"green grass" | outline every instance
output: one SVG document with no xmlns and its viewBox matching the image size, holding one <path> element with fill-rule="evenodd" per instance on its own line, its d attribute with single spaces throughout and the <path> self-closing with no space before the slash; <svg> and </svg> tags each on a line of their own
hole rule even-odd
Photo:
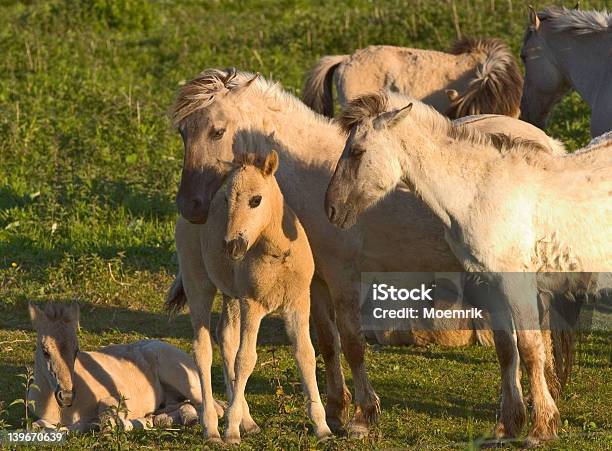
<svg viewBox="0 0 612 451">
<path fill-rule="evenodd" d="M 27 300 L 79 300 L 83 308 L 82 350 L 149 337 L 162 338 L 189 350 L 192 330 L 185 315 L 170 323 L 161 311 L 162 299 L 176 269 L 173 234 L 176 211 L 173 200 L 178 184 L 182 157 L 179 137 L 169 126 L 166 113 L 178 85 L 204 68 L 234 66 L 275 78 L 299 95 L 304 73 L 321 55 L 345 53 L 368 44 L 378 43 L 446 49 L 457 35 L 451 6 L 456 5 L 459 29 L 464 35 L 497 36 L 507 41 L 517 55 L 527 14 L 522 2 L 507 0 L 376 2 L 361 0 L 339 3 L 280 0 L 183 2 L 132 0 L 58 0 L 50 2 L 7 2 L 0 3 L 0 295 L 0 400 L 6 404 L 22 395 L 17 377 L 32 360 L 34 341 L 25 308 Z M 368 349 L 369 373 L 383 404 L 383 417 L 373 436 L 364 443 L 338 439 L 324 446 L 331 449 L 367 449 L 371 447 L 462 448 L 492 428 L 496 414 L 499 378 L 493 349 L 447 349 L 434 347 L 427 349 L 401 348 Z M 278 322 L 273 319 L 264 324 L 260 361 L 248 388 L 254 416 L 265 427 L 264 434 L 245 440 L 245 449 L 315 447 L 312 434 L 304 432 L 305 420 L 300 396 L 291 394 L 296 371 L 285 342 L 277 339 Z M 603 449 L 610 440 L 610 336 L 605 334 L 588 335 L 581 346 L 581 358 L 560 407 L 565 422 L 557 448 Z M 548 132 L 574 149 L 589 141 L 589 108 L 574 94 L 565 98 L 556 110 Z M 200 431 L 192 430 L 165 435 L 159 432 L 136 433 L 116 440 L 125 447 L 202 447 Z M 87 435 L 70 439 L 69 447 L 115 446 L 114 438 Z M 283 374 L 287 399 L 276 397 L 269 381 L 275 371 Z M 21 414 L 16 406 L 0 417 L 14 427 L 20 426 Z M 216 393 L 223 393 L 219 356 L 215 354 L 214 381 Z M 582 7 L 603 7 L 604 1 L 582 2 Z M 273 347 L 279 362 L 270 364 Z"/>
</svg>

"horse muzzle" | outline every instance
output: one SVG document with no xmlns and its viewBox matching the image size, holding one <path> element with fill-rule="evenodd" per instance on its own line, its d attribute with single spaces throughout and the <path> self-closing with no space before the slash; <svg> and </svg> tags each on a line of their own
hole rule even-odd
<svg viewBox="0 0 612 451">
<path fill-rule="evenodd" d="M 234 261 L 238 261 L 243 259 L 248 247 L 248 241 L 244 238 L 241 235 L 236 238 L 231 240 L 225 240 L 224 245 L 225 251 L 228 258 Z"/>
<path fill-rule="evenodd" d="M 63 390 L 58 386 L 55 391 L 55 398 L 58 404 L 62 408 L 66 408 L 71 406 L 73 402 L 74 395 L 73 390 L 67 391 L 69 390 Z"/>
</svg>

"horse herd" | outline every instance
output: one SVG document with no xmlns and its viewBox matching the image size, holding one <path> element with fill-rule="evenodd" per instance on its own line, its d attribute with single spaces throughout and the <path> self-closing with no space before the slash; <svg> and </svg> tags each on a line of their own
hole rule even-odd
<svg viewBox="0 0 612 451">
<path fill-rule="evenodd" d="M 194 332 L 195 363 L 179 350 L 154 340 L 109 347 L 93 353 L 79 352 L 76 334 L 78 307 L 48 305 L 44 311 L 32 305 L 29 311 L 38 334 L 35 379 L 43 389 L 35 408 L 42 428 L 61 422 L 75 430 L 86 430 L 99 421 L 105 407 L 116 405 L 119 392 L 127 398 L 130 420 L 194 423 L 198 406 L 206 439 L 221 442 L 218 421 L 224 409 L 213 397 L 211 378 L 212 357 L 211 310 L 217 289 L 223 294 L 222 312 L 216 331 L 223 361 L 227 396 L 225 442 L 239 443 L 242 435 L 258 431 L 245 398 L 245 385 L 256 363 L 256 339 L 263 316 L 280 310 L 295 354 L 316 436 L 321 439 L 344 430 L 353 438 L 365 437 L 380 415 L 380 401 L 368 378 L 359 310 L 360 274 L 368 271 L 479 272 L 487 279 L 484 294 L 465 283 L 465 297 L 488 297 L 498 310 L 491 323 L 502 379 L 501 414 L 493 432 L 496 440 L 518 437 L 527 418 L 520 382 L 521 364 L 528 375 L 533 406 L 532 423 L 526 444 L 534 445 L 556 437 L 559 421 L 558 401 L 572 349 L 555 352 L 562 338 L 551 331 L 542 331 L 538 302 L 544 296 L 576 299 L 597 292 L 598 274 L 612 269 L 612 244 L 608 238 L 612 220 L 612 132 L 612 90 L 610 59 L 612 14 L 552 7 L 540 12 L 531 11 L 521 54 L 526 70 L 524 86 L 517 63 L 501 40 L 460 40 L 451 53 L 384 46 L 368 47 L 349 56 L 324 56 L 307 78 L 303 102 L 261 76 L 235 70 L 208 69 L 180 88 L 171 115 L 184 143 L 184 159 L 177 203 L 176 245 L 180 270 L 168 295 L 167 308 L 177 311 L 188 304 Z M 517 116 L 543 127 L 552 106 L 572 85 L 592 107 L 591 133 L 604 134 L 574 154 L 566 154 L 562 144 Z M 311 314 L 325 366 L 326 403 L 324 407 L 317 389 L 315 355 L 308 330 Z M 341 352 L 347 359 L 354 381 L 354 414 L 349 418 L 352 397 L 341 368 Z M 334 81 L 342 109 L 333 119 L 332 85 Z M 132 386 L 113 380 L 127 370 L 134 374 Z M 88 368 L 88 379 L 78 374 Z M 76 408 L 87 399 L 88 408 Z"/>
</svg>

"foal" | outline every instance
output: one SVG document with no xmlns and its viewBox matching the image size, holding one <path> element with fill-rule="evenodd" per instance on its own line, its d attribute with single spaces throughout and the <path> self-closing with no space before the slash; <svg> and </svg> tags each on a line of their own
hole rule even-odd
<svg viewBox="0 0 612 451">
<path fill-rule="evenodd" d="M 317 387 L 315 353 L 309 336 L 310 284 L 314 271 L 314 262 L 307 237 L 296 215 L 286 203 L 274 176 L 278 166 L 278 155 L 273 151 L 263 159 L 251 153 L 243 154 L 235 158 L 232 171 L 226 181 L 226 187 L 219 190 L 212 202 L 209 217 L 201 237 L 203 254 L 207 272 L 215 286 L 227 296 L 238 300 L 241 324 L 239 345 L 234 363 L 232 346 L 237 345 L 220 333 L 230 405 L 227 412 L 226 443 L 239 443 L 241 422 L 245 431 L 250 432 L 243 421 L 249 416 L 245 397 L 246 383 L 255 366 L 257 334 L 263 317 L 273 311 L 281 310 L 288 335 L 294 347 L 294 352 L 308 402 L 308 414 L 313 422 L 316 435 L 320 440 L 332 434 L 325 421 L 325 413 Z M 232 307 L 226 304 L 233 302 L 226 297 L 222 322 L 227 322 Z M 251 420 L 245 423 L 255 430 L 256 426 Z"/>
<path fill-rule="evenodd" d="M 37 334 L 34 375 L 34 383 L 39 388 L 31 388 L 27 398 L 34 401 L 34 413 L 39 419 L 33 425 L 40 428 L 55 428 L 59 423 L 72 431 L 84 432 L 104 425 L 109 416 L 108 409 L 119 405 L 123 396 L 127 412 L 121 419 L 124 428 L 147 427 L 175 422 L 185 425 L 197 424 L 198 418 L 195 407 L 201 404 L 201 393 L 198 374 L 193 360 L 189 355 L 175 347 L 157 340 L 144 340 L 133 343 L 108 346 L 93 352 L 80 351 L 77 334 L 79 311 L 77 303 L 70 305 L 48 303 L 43 310 L 33 304 L 29 306 L 30 317 Z M 222 407 L 216 403 L 217 415 L 223 415 Z"/>
</svg>

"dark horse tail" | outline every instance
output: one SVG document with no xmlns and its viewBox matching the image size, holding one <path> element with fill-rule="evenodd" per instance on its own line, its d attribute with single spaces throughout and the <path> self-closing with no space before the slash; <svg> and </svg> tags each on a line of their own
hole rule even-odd
<svg viewBox="0 0 612 451">
<path fill-rule="evenodd" d="M 545 375 L 550 392 L 555 400 L 559 398 L 565 386 L 569 379 L 574 361 L 574 350 L 577 336 L 582 326 L 580 319 L 580 313 L 583 306 L 590 298 L 595 298 L 599 296 L 598 290 L 600 286 L 599 275 L 595 273 L 574 273 L 565 279 L 570 288 L 564 292 L 540 291 L 540 307 L 542 314 L 542 326 L 546 351 Z"/>
<path fill-rule="evenodd" d="M 180 313 L 186 304 L 187 300 L 185 292 L 182 281 L 180 270 L 176 276 L 169 291 L 168 291 L 164 305 L 164 309 L 168 312 L 172 314 Z"/>
</svg>

